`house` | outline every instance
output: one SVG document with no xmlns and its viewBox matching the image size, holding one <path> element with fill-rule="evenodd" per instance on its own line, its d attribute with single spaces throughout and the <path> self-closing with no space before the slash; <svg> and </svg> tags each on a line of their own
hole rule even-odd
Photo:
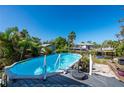
<svg viewBox="0 0 124 93">
<path fill-rule="evenodd" d="M 96 52 L 97 56 L 102 56 L 108 58 L 113 58 L 113 57 L 115 54 L 114 48 L 110 47 L 105 47 L 107 48 L 102 48 L 96 49 L 97 53 Z"/>
<path fill-rule="evenodd" d="M 72 48 L 75 50 L 89 50 L 93 49 L 94 45 L 90 43 L 81 43 L 76 45 Z"/>
</svg>

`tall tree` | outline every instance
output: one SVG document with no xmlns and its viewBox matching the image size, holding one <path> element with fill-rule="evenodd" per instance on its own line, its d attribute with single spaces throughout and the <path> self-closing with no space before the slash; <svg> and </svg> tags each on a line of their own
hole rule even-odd
<svg viewBox="0 0 124 93">
<path fill-rule="evenodd" d="M 103 48 L 104 47 L 108 47 L 117 48 L 119 44 L 119 42 L 118 41 L 106 40 L 102 43 Z"/>
<path fill-rule="evenodd" d="M 124 26 L 121 26 L 121 29 L 120 34 L 124 40 Z"/>
<path fill-rule="evenodd" d="M 120 42 L 121 38 L 121 37 L 120 33 L 116 34 L 115 35 L 119 42 Z"/>
<path fill-rule="evenodd" d="M 68 43 L 69 47 L 73 47 L 74 45 L 74 41 L 76 38 L 76 33 L 73 31 L 69 33 L 68 38 Z"/>
<path fill-rule="evenodd" d="M 10 27 L 12 28 L 8 28 L 5 32 L 1 32 L 0 35 L 0 47 L 2 47 L 8 50 L 9 52 L 8 54 L 9 56 L 13 54 L 17 54 L 16 56 L 20 54 L 21 58 L 19 59 L 23 58 L 23 57 L 25 54 L 27 49 L 30 50 L 28 49 L 32 50 L 32 53 L 36 52 L 32 49 L 38 50 L 39 48 L 40 50 L 41 44 L 40 39 L 36 37 L 31 37 L 26 29 L 24 29 L 21 31 L 19 31 L 17 27 Z"/>
<path fill-rule="evenodd" d="M 67 43 L 66 39 L 62 37 L 57 37 L 53 42 L 53 44 L 57 47 L 55 48 L 60 49 L 64 48 Z"/>
</svg>

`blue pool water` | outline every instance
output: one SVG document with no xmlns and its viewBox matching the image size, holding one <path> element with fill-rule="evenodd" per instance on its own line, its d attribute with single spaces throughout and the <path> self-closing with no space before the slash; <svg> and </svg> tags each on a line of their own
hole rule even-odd
<svg viewBox="0 0 124 93">
<path fill-rule="evenodd" d="M 58 59 L 59 54 L 55 54 L 47 56 L 46 57 L 46 61 L 47 73 L 55 72 L 59 72 L 60 70 L 67 69 L 71 66 L 81 58 L 81 55 L 80 54 L 66 53 L 61 53 L 60 56 L 60 61 L 56 62 L 57 57 Z M 44 56 L 42 56 L 40 57 L 31 59 L 24 62 L 22 62 L 12 66 L 12 67 L 9 68 L 9 72 L 10 71 L 15 74 L 18 75 L 39 75 L 43 74 L 44 60 Z"/>
</svg>

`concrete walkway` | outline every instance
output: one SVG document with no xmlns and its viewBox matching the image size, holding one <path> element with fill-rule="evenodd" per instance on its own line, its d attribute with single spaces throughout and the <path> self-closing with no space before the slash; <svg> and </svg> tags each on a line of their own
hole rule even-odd
<svg viewBox="0 0 124 93">
<path fill-rule="evenodd" d="M 104 76 L 109 77 L 115 77 L 117 80 L 118 78 L 113 71 L 114 70 L 110 70 L 112 69 L 107 65 L 103 64 L 96 64 L 96 62 L 93 66 L 93 70 L 94 68 L 93 73 Z"/>
</svg>

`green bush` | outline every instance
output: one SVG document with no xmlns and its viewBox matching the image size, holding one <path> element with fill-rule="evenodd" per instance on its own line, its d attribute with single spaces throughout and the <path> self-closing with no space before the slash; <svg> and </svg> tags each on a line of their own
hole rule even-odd
<svg viewBox="0 0 124 93">
<path fill-rule="evenodd" d="M 96 55 L 96 51 L 94 50 L 90 50 L 89 49 L 88 54 L 92 54 L 94 57 Z"/>
<path fill-rule="evenodd" d="M 116 55 L 119 56 L 124 56 L 124 44 L 123 43 L 119 45 L 116 49 Z"/>
<path fill-rule="evenodd" d="M 82 69 L 84 72 L 88 72 L 89 70 L 89 58 L 85 56 L 83 58 L 82 56 L 81 63 Z"/>
</svg>

